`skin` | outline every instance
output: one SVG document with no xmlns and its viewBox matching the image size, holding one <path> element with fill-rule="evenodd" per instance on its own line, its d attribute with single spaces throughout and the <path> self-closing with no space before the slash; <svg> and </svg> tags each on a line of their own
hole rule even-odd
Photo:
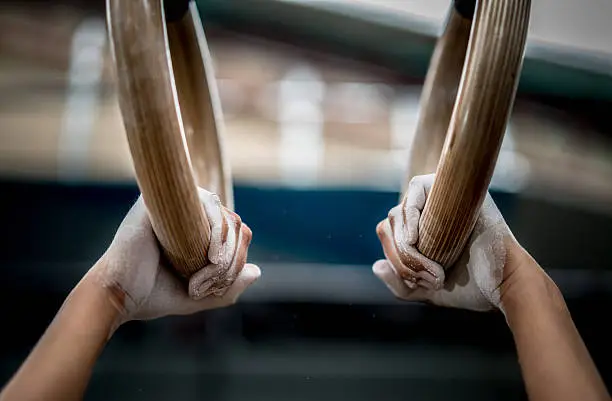
<svg viewBox="0 0 612 401">
<path fill-rule="evenodd" d="M 123 302 L 121 295 L 109 287 L 101 286 L 92 274 L 87 274 L 72 291 L 45 333 L 27 359 L 0 395 L 1 401 L 16 400 L 27 401 L 34 400 L 53 399 L 70 401 L 82 399 L 94 365 L 97 359 L 122 317 L 121 306 Z"/>
<path fill-rule="evenodd" d="M 193 276 L 189 281 L 179 279 L 173 271 L 164 266 L 159 248 L 143 201 L 139 199 L 126 216 L 109 248 L 71 292 L 46 331 L 26 360 L 0 394 L 0 401 L 60 400 L 67 401 L 82 399 L 96 361 L 117 328 L 129 320 L 146 320 L 169 315 L 187 315 L 206 310 L 228 306 L 235 303 L 242 292 L 260 276 L 259 267 L 246 263 L 247 250 L 251 240 L 251 231 L 236 214 L 222 207 L 214 194 L 201 190 L 200 195 L 204 208 L 213 224 L 209 257 L 216 259 Z"/>
<path fill-rule="evenodd" d="M 515 242 L 509 246 L 509 271 L 501 287 L 501 295 L 507 321 L 514 338 L 528 395 L 531 400 L 551 400 L 562 401 L 578 400 L 589 401 L 610 400 L 610 396 L 585 345 L 576 328 L 559 289 L 531 256 Z"/>
<path fill-rule="evenodd" d="M 189 299 L 186 290 L 180 291 L 160 264 L 156 250 L 137 254 L 135 259 L 127 258 L 123 268 L 130 272 L 137 260 L 152 258 L 148 266 L 139 266 L 140 271 L 151 270 L 157 278 L 166 277 L 161 281 L 155 280 L 152 287 L 138 297 L 125 291 L 130 281 L 117 281 L 119 277 L 130 277 L 130 274 L 116 274 L 122 270 L 117 261 L 125 259 L 125 252 L 113 251 L 113 245 L 109 250 L 72 291 L 49 327 L 25 362 L 0 394 L 0 401 L 61 400 L 81 400 L 90 378 L 94 364 L 117 327 L 127 321 L 140 318 L 192 313 L 202 310 L 230 305 L 261 274 L 256 266 L 244 263 L 250 238 L 250 230 L 236 226 L 238 230 L 245 230 L 247 241 L 238 243 L 235 259 L 240 260 L 240 275 L 222 296 L 197 300 Z M 531 400 L 590 401 L 609 400 L 610 396 L 573 322 L 559 288 L 509 233 L 503 240 L 503 274 L 499 287 L 499 299 L 490 297 L 484 299 L 503 311 L 515 341 L 527 391 Z M 418 292 L 419 280 L 406 282 L 406 271 L 401 276 L 390 265 L 403 263 L 397 252 L 393 231 L 387 222 L 379 226 L 378 233 L 389 262 L 381 261 L 374 264 L 374 272 L 400 298 L 406 299 Z M 466 296 L 471 286 L 466 286 L 460 291 L 449 290 L 445 297 L 439 297 L 446 289 L 436 289 L 437 278 L 433 275 L 423 284 L 419 300 L 433 302 L 439 305 L 469 308 L 483 310 L 466 301 L 474 297 Z M 116 238 L 122 239 L 115 246 L 148 249 L 153 237 L 137 203 L 123 233 L 140 233 L 131 239 L 123 239 L 121 227 Z M 453 281 L 453 274 L 446 278 L 446 283 L 457 285 L 461 280 Z M 418 261 L 410 260 L 410 264 L 418 268 L 415 275 L 425 267 L 419 268 Z M 164 300 L 162 309 L 155 300 Z M 140 301 L 126 304 L 127 299 Z M 404 270 L 412 268 L 404 265 Z"/>
<path fill-rule="evenodd" d="M 389 211 L 389 216 L 378 225 L 377 230 L 386 259 L 376 262 L 373 267 L 374 274 L 383 281 L 394 295 L 402 300 L 427 302 L 435 305 L 480 311 L 499 310 L 503 313 L 514 338 L 528 395 L 532 401 L 597 401 L 610 400 L 610 396 L 585 345 L 576 328 L 559 289 L 546 273 L 519 243 L 511 232 L 490 196 L 486 198 L 471 236 L 459 260 L 446 273 L 439 265 L 420 254 L 414 245 L 418 239 L 419 217 L 434 179 L 434 175 L 414 177 L 402 203 Z"/>
<path fill-rule="evenodd" d="M 104 270 L 105 259 L 101 259 L 98 263 L 79 283 L 72 291 L 38 343 L 21 367 L 0 394 L 0 401 L 18 400 L 23 401 L 46 400 L 62 400 L 69 401 L 82 399 L 96 361 L 115 331 L 126 319 L 124 304 L 124 293 L 111 286 L 102 285 L 97 273 Z M 242 291 L 257 278 L 257 270 L 250 278 L 245 274 L 221 297 L 205 300 L 207 309 L 226 306 L 234 303 Z M 250 272 L 249 268 L 242 270 Z"/>
<path fill-rule="evenodd" d="M 516 242 L 516 241 L 506 240 L 507 254 L 503 280 L 500 286 L 501 304 L 509 327 L 513 335 L 526 388 L 530 401 L 575 401 L 597 401 L 610 400 L 610 396 L 602 379 L 583 341 L 574 324 L 560 290 L 533 258 Z M 376 275 L 387 284 L 396 295 L 408 288 L 398 274 L 380 264 L 374 266 Z M 385 238 L 389 254 L 393 253 L 391 243 Z M 421 299 L 426 302 L 432 302 L 431 299 Z M 444 305 L 456 307 L 459 305 Z"/>
</svg>

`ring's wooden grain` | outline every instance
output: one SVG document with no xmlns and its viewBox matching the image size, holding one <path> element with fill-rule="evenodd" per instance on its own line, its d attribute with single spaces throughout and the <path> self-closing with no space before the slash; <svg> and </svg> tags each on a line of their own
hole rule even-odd
<svg viewBox="0 0 612 401">
<path fill-rule="evenodd" d="M 161 0 L 107 0 L 109 30 L 116 69 L 120 106 L 138 181 L 156 234 L 169 261 L 181 275 L 188 277 L 208 264 L 206 252 L 210 239 L 210 227 L 199 200 L 191 162 L 195 167 L 200 185 L 220 192 L 231 208 L 231 190 L 226 190 L 228 172 L 222 162 L 221 143 L 216 139 L 219 111 L 216 89 L 207 90 L 213 83 L 209 60 L 204 61 L 208 56 L 197 11 L 193 3 L 188 14 L 180 21 L 173 23 L 167 34 Z M 212 182 L 214 189 L 207 182 L 217 171 L 223 178 Z M 210 165 L 203 162 L 209 155 L 213 161 Z M 191 146 L 191 161 L 188 155 L 187 144 Z M 175 79 L 172 61 L 177 73 Z"/>
<path fill-rule="evenodd" d="M 451 6 L 444 31 L 438 40 L 432 57 L 421 95 L 418 121 L 410 150 L 409 163 L 403 192 L 407 191 L 407 185 L 414 176 L 432 173 L 436 170 L 445 139 L 454 105 L 464 63 L 472 23 L 471 19 L 463 17 Z"/>
<path fill-rule="evenodd" d="M 436 177 L 420 220 L 418 248 L 420 252 L 448 268 L 455 262 L 462 251 L 476 221 L 492 176 L 516 93 L 524 51 L 530 12 L 531 0 L 478 0 L 459 89 L 439 164 L 436 171 Z"/>
<path fill-rule="evenodd" d="M 191 2 L 188 12 L 181 21 L 167 23 L 168 37 L 173 69 L 184 129 L 188 145 L 190 159 L 197 183 L 201 187 L 218 194 L 224 206 L 233 211 L 233 195 L 231 175 L 224 149 L 223 121 L 220 100 L 212 66 L 212 62 L 199 15 L 195 2 Z"/>
</svg>

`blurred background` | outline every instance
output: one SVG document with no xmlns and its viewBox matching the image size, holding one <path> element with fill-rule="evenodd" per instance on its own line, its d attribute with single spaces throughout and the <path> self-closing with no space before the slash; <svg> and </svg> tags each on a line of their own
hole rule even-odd
<svg viewBox="0 0 612 401">
<path fill-rule="evenodd" d="M 397 202 L 417 117 L 420 92 L 431 54 L 450 4 L 449 0 L 199 0 L 219 87 L 227 130 L 226 145 L 235 183 L 236 210 L 255 232 L 249 258 L 262 267 L 264 275 L 234 307 L 189 317 L 130 323 L 117 332 L 98 364 L 86 399 L 175 400 L 311 399 L 352 400 L 525 399 L 513 342 L 502 317 L 399 303 L 371 274 L 371 263 L 383 256 L 373 229 Z M 0 380 L 5 383 L 45 329 L 68 292 L 108 246 L 116 228 L 138 194 L 117 100 L 105 22 L 104 1 L 96 0 L 2 2 L 0 6 L 0 224 L 2 339 L 0 346 Z M 533 0 L 528 46 L 518 95 L 490 191 L 517 237 L 562 288 L 578 327 L 608 386 L 612 385 L 611 330 L 605 319 L 612 304 L 612 53 L 612 3 L 606 0 Z"/>
</svg>

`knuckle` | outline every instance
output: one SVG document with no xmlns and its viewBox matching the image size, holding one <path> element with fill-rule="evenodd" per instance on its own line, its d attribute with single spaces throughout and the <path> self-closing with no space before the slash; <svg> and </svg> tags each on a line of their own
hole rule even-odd
<svg viewBox="0 0 612 401">
<path fill-rule="evenodd" d="M 426 174 L 414 176 L 410 181 L 409 184 L 409 192 L 410 190 L 411 189 L 415 189 L 419 187 L 425 187 L 425 188 L 432 184 L 435 178 L 435 173 L 430 173 L 432 174 Z"/>
<path fill-rule="evenodd" d="M 242 224 L 242 220 L 240 216 L 236 213 L 232 211 L 229 211 L 230 214 L 236 223 L 238 225 Z"/>
<path fill-rule="evenodd" d="M 225 211 L 229 221 L 232 223 L 235 230 L 235 233 L 238 234 L 243 224 L 242 220 L 239 215 L 234 212 L 227 209 L 225 209 Z"/>
<path fill-rule="evenodd" d="M 386 220 L 383 220 L 377 224 L 376 231 L 377 235 L 381 238 L 385 237 L 385 231 L 384 227 Z"/>
<path fill-rule="evenodd" d="M 417 175 L 412 178 L 409 183 L 409 190 L 412 189 L 423 186 L 425 181 L 428 179 L 428 175 Z"/>
<path fill-rule="evenodd" d="M 392 229 L 392 231 L 395 226 L 395 222 L 396 220 L 395 215 L 390 213 L 387 219 L 388 219 L 389 224 Z"/>
<path fill-rule="evenodd" d="M 240 220 L 240 216 L 236 213 L 233 211 L 229 209 L 224 206 L 221 206 L 221 209 L 224 215 L 229 219 L 234 220 L 232 221 Z"/>
<path fill-rule="evenodd" d="M 396 206 L 389 210 L 388 214 L 388 218 L 390 219 L 401 214 L 402 207 L 401 203 L 400 205 L 396 205 Z"/>
<path fill-rule="evenodd" d="M 246 224 L 241 225 L 242 235 L 245 243 L 246 244 L 248 245 L 251 241 L 253 236 L 252 231 Z"/>
</svg>

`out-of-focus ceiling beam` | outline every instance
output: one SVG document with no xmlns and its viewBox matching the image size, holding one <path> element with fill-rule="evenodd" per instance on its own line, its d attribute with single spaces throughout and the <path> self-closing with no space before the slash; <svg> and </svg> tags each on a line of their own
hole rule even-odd
<svg viewBox="0 0 612 401">
<path fill-rule="evenodd" d="M 390 67 L 416 77 L 424 76 L 435 41 L 437 30 L 436 21 L 363 2 L 284 0 L 197 0 L 205 22 L 222 26 L 229 29 L 262 35 L 278 40 L 288 41 L 303 46 L 313 46 L 345 56 L 358 58 Z M 533 39 L 528 47 L 519 90 L 524 93 L 591 99 L 612 100 L 612 59 L 594 51 L 582 52 L 571 46 L 563 47 Z"/>
</svg>

